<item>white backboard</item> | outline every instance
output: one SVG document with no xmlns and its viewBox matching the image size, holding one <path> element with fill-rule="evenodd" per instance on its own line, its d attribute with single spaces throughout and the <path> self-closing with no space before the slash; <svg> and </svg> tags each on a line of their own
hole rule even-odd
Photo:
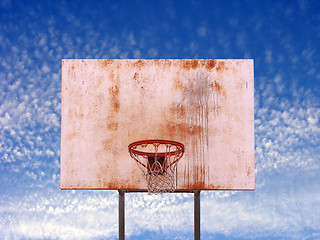
<svg viewBox="0 0 320 240">
<path fill-rule="evenodd" d="M 128 152 L 128 146 L 131 142 L 148 139 L 166 139 L 182 142 L 185 146 L 185 152 L 177 167 L 177 191 L 204 190 L 253 190 L 255 185 L 254 176 L 254 75 L 253 60 L 169 60 L 91 60 L 62 60 L 61 123 L 61 189 L 114 189 L 139 191 L 147 189 L 145 177 Z"/>
</svg>

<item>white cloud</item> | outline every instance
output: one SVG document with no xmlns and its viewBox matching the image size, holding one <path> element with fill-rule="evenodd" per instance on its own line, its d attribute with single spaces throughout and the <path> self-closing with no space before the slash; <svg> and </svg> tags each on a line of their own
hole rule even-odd
<svg viewBox="0 0 320 240">
<path fill-rule="evenodd" d="M 85 196 L 78 192 L 73 198 L 68 192 L 59 192 L 48 197 L 43 194 L 39 195 L 37 194 L 27 196 L 21 201 L 15 203 L 11 202 L 6 206 L 0 207 L 0 216 L 6 220 L 9 218 L 19 219 L 19 221 L 7 222 L 0 236 L 19 238 L 40 238 L 79 239 L 85 239 L 103 236 L 112 240 L 117 234 L 117 199 L 110 193 L 107 198 L 104 194 L 100 194 L 96 197 L 92 197 L 88 194 Z M 35 176 L 28 172 L 29 177 Z M 12 215 L 6 215 L 9 210 Z M 81 196 L 81 200 L 78 200 L 77 196 Z"/>
<path fill-rule="evenodd" d="M 298 3 L 298 5 L 301 11 L 305 11 L 308 7 L 308 1 L 303 0 L 299 0 Z"/>
<path fill-rule="evenodd" d="M 46 35 L 42 34 L 40 35 L 39 46 L 45 46 L 47 43 L 47 39 Z"/>
<path fill-rule="evenodd" d="M 314 50 L 308 49 L 304 49 L 302 52 L 302 56 L 306 58 L 305 59 L 311 62 L 314 54 Z"/>
<path fill-rule="evenodd" d="M 158 53 L 158 50 L 155 48 L 150 48 L 148 51 L 148 56 L 149 54 L 150 58 L 154 58 L 157 57 Z"/>
<path fill-rule="evenodd" d="M 308 117 L 307 120 L 309 124 L 314 125 L 318 122 L 318 120 L 315 116 L 315 118 L 311 117 Z"/>
<path fill-rule="evenodd" d="M 118 56 L 120 52 L 120 50 L 118 46 L 113 46 L 115 47 L 110 48 L 110 53 L 112 58 L 114 58 Z"/>
<path fill-rule="evenodd" d="M 237 33 L 236 36 L 236 45 L 239 47 L 244 47 L 245 39 L 245 35 L 242 33 Z"/>
<path fill-rule="evenodd" d="M 317 159 L 317 155 L 319 154 L 319 149 L 313 147 L 316 143 L 316 139 L 320 138 L 320 127 L 315 124 L 318 121 L 317 116 L 320 110 L 318 109 L 293 108 L 285 105 L 285 110 L 272 110 L 265 108 L 260 108 L 256 113 L 255 129 L 256 139 L 256 167 L 259 173 L 266 171 L 269 172 L 277 168 L 277 171 L 281 171 L 285 169 L 290 169 L 294 170 L 301 169 L 320 169 L 320 164 Z"/>
<path fill-rule="evenodd" d="M 35 180 L 37 179 L 37 176 L 34 172 L 26 171 L 25 174 L 32 179 Z"/>
<path fill-rule="evenodd" d="M 269 139 L 265 145 L 266 148 L 268 149 L 272 144 L 271 139 L 270 141 Z"/>
<path fill-rule="evenodd" d="M 12 46 L 11 49 L 14 53 L 18 53 L 19 50 L 17 46 Z"/>
<path fill-rule="evenodd" d="M 3 127 L 7 125 L 9 122 L 11 118 L 9 113 L 6 112 L 3 118 L 2 116 L 0 119 L 0 123 L 1 123 Z"/>
<path fill-rule="evenodd" d="M 203 235 L 214 233 L 219 233 L 227 236 L 234 235 L 245 237 L 249 239 L 254 239 L 272 232 L 273 236 L 280 237 L 285 233 L 293 239 L 299 239 L 299 232 L 305 227 L 319 232 L 320 228 L 317 224 L 320 213 L 316 207 L 320 199 L 320 195 L 314 190 L 320 186 L 319 180 L 315 185 L 307 185 L 301 188 L 307 178 L 303 178 L 300 182 L 296 182 L 296 190 L 292 191 L 292 186 L 288 188 L 287 184 L 300 175 L 286 175 L 286 177 L 274 177 L 267 180 L 269 184 L 252 192 L 238 192 L 234 191 L 220 192 L 210 192 L 202 191 L 201 196 L 201 230 Z M 48 189 L 48 196 L 45 192 L 26 196 L 18 202 L 8 202 L 6 206 L 0 206 L 0 214 L 6 222 L 9 216 L 4 213 L 10 212 L 12 217 L 20 220 L 7 223 L 4 227 L 3 236 L 15 236 L 19 238 L 37 238 L 84 239 L 99 237 L 110 239 L 116 238 L 118 233 L 118 194 L 114 191 L 108 193 L 95 191 L 60 191 Z M 145 193 L 126 193 L 126 237 L 143 234 L 147 230 L 155 233 L 188 232 L 193 232 L 193 194 L 188 193 L 155 195 L 149 195 Z M 311 178 L 316 179 L 316 173 Z M 27 173 L 32 177 L 32 173 Z M 309 206 L 314 206 L 313 210 Z"/>
<path fill-rule="evenodd" d="M 268 178 L 269 185 L 264 187 L 264 189 L 258 189 L 253 193 L 247 192 L 239 193 L 238 196 L 227 199 L 206 199 L 200 204 L 203 210 L 203 230 L 214 233 L 220 233 L 226 235 L 231 235 L 244 236 L 249 239 L 253 239 L 261 237 L 268 233 L 279 238 L 285 234 L 292 239 L 300 239 L 299 233 L 305 228 L 312 229 L 319 232 L 320 228 L 316 223 L 319 219 L 317 209 L 308 207 L 318 203 L 320 195 L 313 191 L 319 185 L 319 180 L 316 185 L 312 187 L 306 185 L 306 189 L 300 188 L 303 184 L 298 186 L 294 192 L 291 185 L 289 188 L 287 185 L 293 179 L 281 176 L 282 180 L 276 176 L 274 179 Z M 300 175 L 291 177 L 297 177 Z"/>
<path fill-rule="evenodd" d="M 207 29 L 203 26 L 202 26 L 198 28 L 197 31 L 198 35 L 202 37 L 206 36 L 207 32 Z"/>
<path fill-rule="evenodd" d="M 134 58 L 141 58 L 141 54 L 140 50 L 136 49 L 138 50 L 134 50 L 133 53 Z"/>
<path fill-rule="evenodd" d="M 129 45 L 132 46 L 136 45 L 136 41 L 135 40 L 133 32 L 132 34 L 131 32 L 128 38 Z"/>
<path fill-rule="evenodd" d="M 42 68 L 42 70 L 45 74 L 49 72 L 50 72 L 51 69 L 50 68 L 48 65 L 44 65 Z"/>
<path fill-rule="evenodd" d="M 217 32 L 217 36 L 219 44 L 223 47 L 224 52 L 229 52 L 230 41 L 229 40 L 229 36 L 222 28 L 218 28 Z"/>
<path fill-rule="evenodd" d="M 10 7 L 12 5 L 12 1 L 10 0 L 3 0 L 2 2 L 1 0 L 1 5 L 4 7 Z"/>
<path fill-rule="evenodd" d="M 240 21 L 236 18 L 230 18 L 228 22 L 229 22 L 230 26 L 235 27 L 237 27 L 239 22 Z"/>
<path fill-rule="evenodd" d="M 46 153 L 48 156 L 52 156 L 53 157 L 54 156 L 54 152 L 48 149 L 47 148 Z"/>
<path fill-rule="evenodd" d="M 272 52 L 270 50 L 266 50 L 265 54 L 266 54 L 265 58 L 267 63 L 271 63 L 272 61 Z"/>
<path fill-rule="evenodd" d="M 16 79 L 16 80 L 13 84 L 9 86 L 9 90 L 13 92 L 14 91 L 15 91 L 19 88 L 21 84 L 21 80 L 20 79 Z"/>
</svg>

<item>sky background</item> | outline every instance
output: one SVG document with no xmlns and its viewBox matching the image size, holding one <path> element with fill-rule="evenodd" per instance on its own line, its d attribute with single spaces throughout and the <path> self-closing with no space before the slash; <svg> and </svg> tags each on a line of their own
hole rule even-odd
<svg viewBox="0 0 320 240">
<path fill-rule="evenodd" d="M 60 191 L 60 141 L 61 59 L 68 58 L 172 58 L 254 59 L 255 71 L 255 163 L 256 190 L 251 192 L 219 191 L 201 192 L 201 239 L 320 239 L 320 43 L 320 2 L 316 0 L 304 1 L 102 1 L 19 1 L 1 0 L 0 5 L 0 239 L 118 239 L 118 193 L 114 191 Z M 155 196 L 144 193 L 128 193 L 126 197 L 126 239 L 193 239 L 193 194 L 184 193 Z"/>
</svg>

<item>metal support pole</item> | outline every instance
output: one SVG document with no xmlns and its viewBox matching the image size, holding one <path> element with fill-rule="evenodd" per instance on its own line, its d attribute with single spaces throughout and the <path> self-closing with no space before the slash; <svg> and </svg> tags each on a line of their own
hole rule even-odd
<svg viewBox="0 0 320 240">
<path fill-rule="evenodd" d="M 196 240 L 200 240 L 200 190 L 196 190 L 195 192 L 194 190 L 194 239 Z"/>
<path fill-rule="evenodd" d="M 119 240 L 124 240 L 125 238 L 125 192 L 121 190 L 118 190 L 119 194 L 119 207 L 118 205 L 119 213 L 119 221 L 118 225 L 119 229 Z"/>
</svg>

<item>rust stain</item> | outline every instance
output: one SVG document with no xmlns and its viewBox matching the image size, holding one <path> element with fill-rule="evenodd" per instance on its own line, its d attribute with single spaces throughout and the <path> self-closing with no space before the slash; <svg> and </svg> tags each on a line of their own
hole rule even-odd
<svg viewBox="0 0 320 240">
<path fill-rule="evenodd" d="M 145 85 L 147 85 L 149 79 L 144 76 L 143 74 L 135 72 L 132 78 L 134 83 L 135 91 L 139 91 L 140 94 L 143 98 L 139 99 L 142 101 L 148 91 L 145 89 Z"/>
<path fill-rule="evenodd" d="M 100 95 L 96 95 L 94 98 L 94 100 L 96 104 L 96 107 L 99 103 L 99 106 L 102 102 L 103 101 L 104 101 L 105 96 L 102 94 L 98 94 Z"/>
<path fill-rule="evenodd" d="M 112 59 L 106 59 L 102 60 L 98 60 L 99 65 L 104 68 L 108 67 L 113 64 L 114 60 Z"/>
<path fill-rule="evenodd" d="M 152 62 L 156 65 L 159 65 L 164 64 L 163 60 L 157 59 L 154 59 L 150 60 L 145 60 L 148 61 L 154 61 Z"/>
<path fill-rule="evenodd" d="M 84 115 L 82 110 L 80 109 L 69 109 L 68 113 L 69 117 L 75 120 L 82 119 L 84 118 Z"/>
<path fill-rule="evenodd" d="M 141 182 L 137 180 L 138 179 L 134 177 L 129 179 L 119 179 L 114 177 L 110 179 L 108 179 L 108 182 L 102 183 L 104 182 L 103 180 L 101 181 L 103 186 L 103 188 L 109 189 L 113 189 L 115 190 L 119 189 L 132 190 L 141 190 L 143 189 L 138 189 L 137 186 L 141 186 Z M 108 172 L 104 172 L 105 175 L 109 173 Z"/>
<path fill-rule="evenodd" d="M 200 184 L 200 182 L 203 186 L 205 185 L 206 173 L 205 167 L 200 163 L 202 162 L 198 162 L 202 165 L 198 166 L 200 165 L 194 165 L 193 168 L 193 182 L 196 184 Z"/>
<path fill-rule="evenodd" d="M 170 111 L 171 115 L 178 119 L 178 122 L 182 120 L 183 122 L 177 123 L 177 121 L 172 121 L 176 124 L 174 126 L 172 122 L 173 128 L 170 123 L 165 127 L 172 132 L 175 132 L 179 138 L 185 139 L 185 141 L 192 143 L 188 147 L 193 159 L 187 164 L 185 171 L 186 185 L 193 184 L 189 189 L 203 189 L 206 183 L 208 170 L 206 163 L 207 158 L 205 157 L 209 150 L 209 139 L 208 135 L 209 129 L 209 119 L 208 117 L 212 107 L 217 108 L 216 94 L 216 89 L 210 89 L 211 80 L 206 72 L 198 71 L 194 77 L 189 79 L 185 84 L 186 88 L 183 92 L 178 105 L 172 105 Z M 176 86 L 183 87 L 179 86 L 179 81 L 176 81 Z M 211 86 L 214 87 L 215 83 Z"/>
<path fill-rule="evenodd" d="M 215 190 L 224 189 L 223 187 L 219 185 L 207 184 L 205 182 L 201 181 L 201 182 L 192 183 L 190 184 L 186 184 L 182 185 L 180 189 L 191 190 Z M 232 189 L 231 187 L 230 189 Z"/>
<path fill-rule="evenodd" d="M 137 79 L 139 75 L 136 71 L 136 73 L 135 73 L 133 78 L 135 81 L 139 81 Z"/>
<path fill-rule="evenodd" d="M 179 123 L 171 121 L 165 124 L 164 124 L 160 127 L 160 131 L 164 136 L 168 136 L 171 138 L 183 138 L 183 139 L 187 136 L 191 137 L 194 136 L 200 136 L 203 131 L 203 127 L 199 125 L 197 125 L 190 123 Z"/>
<path fill-rule="evenodd" d="M 105 80 L 105 76 L 100 76 L 99 78 L 98 76 L 97 83 L 98 81 L 96 88 L 99 89 L 101 85 Z"/>
<path fill-rule="evenodd" d="M 183 92 L 188 91 L 188 86 L 182 82 L 179 78 L 175 78 L 174 81 L 174 86 L 175 90 L 182 90 Z"/>
<path fill-rule="evenodd" d="M 224 90 L 223 92 L 223 88 L 222 85 L 215 80 L 210 84 L 211 89 L 215 90 L 217 93 L 222 94 L 223 94 Z"/>
<path fill-rule="evenodd" d="M 222 72 L 224 70 L 225 66 L 225 62 L 223 61 L 219 61 L 219 63 L 216 69 L 218 72 Z"/>
<path fill-rule="evenodd" d="M 116 179 L 111 179 L 109 183 L 108 181 L 108 184 L 106 184 L 107 189 L 121 189 L 122 187 L 123 184 L 124 186 L 124 181 L 121 181 L 121 182 L 114 180 Z"/>
<path fill-rule="evenodd" d="M 74 68 L 74 64 L 72 64 L 71 68 L 68 68 L 68 75 L 70 75 L 75 81 L 75 73 Z"/>
<path fill-rule="evenodd" d="M 141 68 L 145 65 L 145 61 L 144 61 L 140 59 L 136 61 L 135 60 L 133 64 L 134 66 L 135 67 L 140 70 L 141 70 Z"/>
<path fill-rule="evenodd" d="M 188 189 L 193 189 L 198 190 L 205 189 L 206 184 L 204 183 L 206 182 L 200 181 L 202 182 L 198 182 L 188 185 Z"/>
<path fill-rule="evenodd" d="M 104 147 L 104 150 L 110 150 L 110 144 L 113 142 L 112 139 L 105 139 L 102 143 Z"/>
<path fill-rule="evenodd" d="M 71 133 L 66 135 L 66 140 L 69 141 L 70 141 L 78 136 L 78 132 L 74 131 Z"/>
<path fill-rule="evenodd" d="M 210 71 L 212 69 L 216 66 L 217 62 L 218 61 L 211 59 L 213 60 L 206 60 L 202 63 L 206 63 L 205 64 L 206 69 Z"/>
<path fill-rule="evenodd" d="M 180 132 L 184 131 L 186 134 L 190 136 L 195 135 L 200 135 L 202 133 L 203 129 L 203 127 L 198 125 L 190 124 L 178 124 L 178 128 Z"/>
<path fill-rule="evenodd" d="M 120 92 L 119 87 L 116 85 L 110 88 L 109 89 L 109 93 L 111 97 L 111 106 L 113 111 L 118 112 L 119 112 L 120 106 L 119 94 Z"/>
<path fill-rule="evenodd" d="M 198 60 L 191 59 L 193 60 L 183 60 L 181 64 L 182 67 L 187 70 L 194 69 L 196 69 L 198 66 L 199 65 Z"/>
<path fill-rule="evenodd" d="M 111 72 L 110 77 L 111 81 L 114 83 L 113 86 L 109 88 L 109 95 L 111 99 L 110 98 L 111 108 L 112 112 L 116 112 L 115 113 L 119 112 L 120 106 L 120 101 L 119 96 L 120 92 L 119 81 L 120 83 L 119 75 L 116 76 L 116 78 L 114 78 L 114 74 L 115 73 Z"/>
<path fill-rule="evenodd" d="M 132 78 L 134 82 L 134 84 L 139 85 L 141 84 L 141 74 L 140 74 L 136 72 L 135 72 L 133 77 Z"/>
<path fill-rule="evenodd" d="M 184 119 L 183 118 L 185 117 L 186 113 L 186 107 L 183 105 L 177 106 L 176 104 L 172 104 L 170 107 L 170 112 L 172 117 L 173 115 L 176 119 L 176 117 Z"/>
<path fill-rule="evenodd" d="M 154 64 L 165 68 L 170 67 L 172 65 L 172 61 L 168 59 L 154 59 L 150 60 L 144 60 L 147 61 L 153 61 Z"/>
<path fill-rule="evenodd" d="M 109 179 L 107 183 L 104 184 L 104 186 L 108 189 L 121 189 L 121 182 L 117 181 L 118 180 L 114 178 L 110 178 L 112 179 Z M 104 174 L 108 174 L 107 172 Z"/>
<path fill-rule="evenodd" d="M 133 65 L 137 70 L 141 70 L 145 65 L 149 65 L 150 63 L 150 67 L 152 65 L 156 65 L 164 67 L 170 67 L 172 64 L 171 60 L 165 59 L 138 59 L 140 60 L 133 61 Z"/>
<path fill-rule="evenodd" d="M 221 94 L 223 92 L 222 87 L 218 82 L 214 81 L 216 91 L 220 93 Z"/>
<path fill-rule="evenodd" d="M 112 130 L 117 130 L 118 128 L 118 122 L 111 122 L 107 124 L 107 129 Z"/>
<path fill-rule="evenodd" d="M 160 62 L 162 63 L 164 67 L 171 67 L 172 63 L 172 61 L 167 59 L 165 60 Z"/>
</svg>

